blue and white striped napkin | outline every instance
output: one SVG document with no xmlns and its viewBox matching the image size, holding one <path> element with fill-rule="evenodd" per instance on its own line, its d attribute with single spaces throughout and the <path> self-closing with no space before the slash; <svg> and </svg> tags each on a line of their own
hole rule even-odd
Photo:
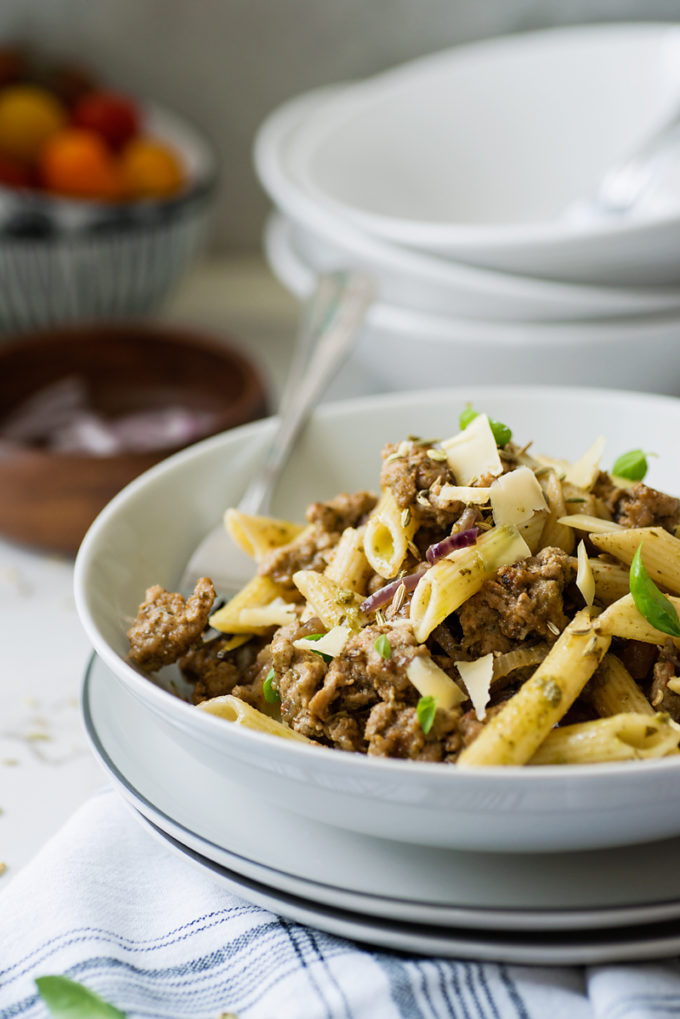
<svg viewBox="0 0 680 1019">
<path fill-rule="evenodd" d="M 673 960 L 654 964 L 567 968 L 525 967 L 419 957 L 374 949 L 287 921 L 228 892 L 213 878 L 162 844 L 140 825 L 115 792 L 107 790 L 90 800 L 0 894 L 0 1019 L 45 1019 L 49 1014 L 36 991 L 35 977 L 60 973 L 85 985 L 133 1019 L 217 1019 L 226 1015 L 249 1019 L 640 1019 L 680 1016 L 680 962 Z"/>
</svg>

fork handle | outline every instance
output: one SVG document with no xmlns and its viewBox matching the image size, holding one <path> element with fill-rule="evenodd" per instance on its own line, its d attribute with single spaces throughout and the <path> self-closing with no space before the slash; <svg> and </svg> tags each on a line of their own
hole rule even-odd
<svg viewBox="0 0 680 1019">
<path fill-rule="evenodd" d="M 374 286 L 371 278 L 360 272 L 341 271 L 320 276 L 312 300 L 309 317 L 314 331 L 318 328 L 318 339 L 303 333 L 298 341 L 299 356 L 294 356 L 279 414 L 277 427 L 262 464 L 251 480 L 239 504 L 239 509 L 246 514 L 266 514 L 269 509 L 273 492 L 299 433 L 335 373 L 347 358 L 354 345 L 356 335 L 374 295 Z M 312 350 L 305 371 L 300 363 L 310 346 Z M 299 383 L 295 376 L 299 371 L 303 371 Z"/>
</svg>

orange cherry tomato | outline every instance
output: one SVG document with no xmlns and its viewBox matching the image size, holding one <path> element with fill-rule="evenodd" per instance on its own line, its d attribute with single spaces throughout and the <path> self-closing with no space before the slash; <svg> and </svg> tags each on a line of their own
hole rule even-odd
<svg viewBox="0 0 680 1019">
<path fill-rule="evenodd" d="M 67 118 L 65 108 L 50 92 L 38 86 L 26 84 L 16 84 L 0 89 L 0 150 L 6 155 L 24 162 L 31 162 L 35 160 L 46 141 L 53 135 L 64 127 Z"/>
<path fill-rule="evenodd" d="M 147 137 L 138 137 L 129 142 L 122 151 L 121 160 L 121 167 L 127 195 L 131 198 L 168 197 L 181 191 L 185 181 L 183 167 L 174 151 L 162 142 Z"/>
<path fill-rule="evenodd" d="M 67 128 L 55 135 L 46 144 L 40 156 L 40 174 L 44 185 L 49 191 L 68 196 L 111 201 L 119 199 L 123 196 L 122 176 L 115 156 L 100 136 L 94 132 L 79 128 Z"/>
<path fill-rule="evenodd" d="M 76 104 L 73 110 L 72 119 L 75 125 L 98 132 L 113 148 L 120 148 L 128 141 L 140 132 L 140 116 L 136 105 L 126 97 L 112 92 L 96 91 L 83 96 Z"/>
</svg>

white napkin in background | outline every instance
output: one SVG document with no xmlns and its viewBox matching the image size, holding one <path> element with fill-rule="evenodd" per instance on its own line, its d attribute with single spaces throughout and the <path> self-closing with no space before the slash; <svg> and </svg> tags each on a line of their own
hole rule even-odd
<svg viewBox="0 0 680 1019">
<path fill-rule="evenodd" d="M 82 983 L 134 1019 L 216 1019 L 225 1012 L 242 1019 L 647 1019 L 680 1016 L 680 965 L 675 959 L 654 964 L 572 968 L 525 967 L 418 957 L 370 948 L 285 920 L 234 895 L 145 830 L 115 791 L 107 790 L 86 803 L 0 895 L 0 1019 L 45 1019 L 50 1014 L 36 994 L 35 977 L 60 973 Z"/>
</svg>

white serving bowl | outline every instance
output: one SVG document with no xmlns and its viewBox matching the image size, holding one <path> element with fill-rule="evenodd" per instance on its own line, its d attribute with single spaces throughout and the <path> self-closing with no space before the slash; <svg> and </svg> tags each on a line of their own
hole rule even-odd
<svg viewBox="0 0 680 1019">
<path fill-rule="evenodd" d="M 369 235 L 479 265 L 541 277 L 602 284 L 637 285 L 677 282 L 680 278 L 680 196 L 666 208 L 649 210 L 644 215 L 573 220 L 563 213 L 575 202 L 593 194 L 603 171 L 634 148 L 677 110 L 680 93 L 680 27 L 667 24 L 617 24 L 572 27 L 515 35 L 459 47 L 411 62 L 370 78 L 311 112 L 297 135 L 290 158 L 298 178 L 316 203 L 340 215 Z"/>
<path fill-rule="evenodd" d="M 370 308 L 354 356 L 377 389 L 402 389 L 465 382 L 469 383 L 568 384 L 615 387 L 680 395 L 680 314 L 568 322 L 509 322 L 474 320 L 411 310 L 380 300 Z M 295 248 L 291 225 L 275 214 L 267 223 L 264 240 L 265 255 L 276 277 L 301 300 L 311 293 L 318 272 Z"/>
<path fill-rule="evenodd" d="M 172 457 L 127 486 L 98 517 L 81 546 L 74 571 L 77 609 L 91 644 L 120 681 L 151 709 L 157 723 L 199 761 L 239 782 L 255 795 L 332 825 L 411 843 L 492 850 L 545 851 L 599 847 L 651 840 L 680 833 L 680 758 L 590 766 L 462 769 L 441 764 L 370 758 L 302 744 L 247 730 L 197 710 L 128 665 L 126 631 L 147 586 L 156 582 L 173 589 L 193 548 L 240 496 L 274 429 L 272 419 L 225 432 Z M 468 401 L 511 426 L 518 441 L 534 440 L 535 450 L 570 459 L 580 456 L 598 433 L 610 436 L 603 463 L 608 466 L 620 452 L 637 447 L 658 452 L 651 467 L 650 484 L 677 491 L 677 436 L 680 431 L 680 401 L 632 393 L 586 389 L 470 387 L 386 395 L 324 405 L 318 409 L 301 437 L 275 497 L 274 513 L 300 520 L 308 501 L 377 484 L 381 445 L 409 433 L 444 435 L 456 431 L 459 414 Z M 221 811 L 222 803 L 205 804 L 207 810 Z"/>
<path fill-rule="evenodd" d="M 570 321 L 589 318 L 657 314 L 680 309 L 680 289 L 676 286 L 625 287 L 557 282 L 475 267 L 407 248 L 368 233 L 310 195 L 296 175 L 290 157 L 299 130 L 328 100 L 351 93 L 353 85 L 319 88 L 286 101 L 265 118 L 257 133 L 254 146 L 254 164 L 260 182 L 277 209 L 286 216 L 295 248 L 317 270 L 350 266 L 361 267 L 371 272 L 378 283 L 382 300 L 394 305 L 435 314 L 509 321 Z"/>
</svg>

